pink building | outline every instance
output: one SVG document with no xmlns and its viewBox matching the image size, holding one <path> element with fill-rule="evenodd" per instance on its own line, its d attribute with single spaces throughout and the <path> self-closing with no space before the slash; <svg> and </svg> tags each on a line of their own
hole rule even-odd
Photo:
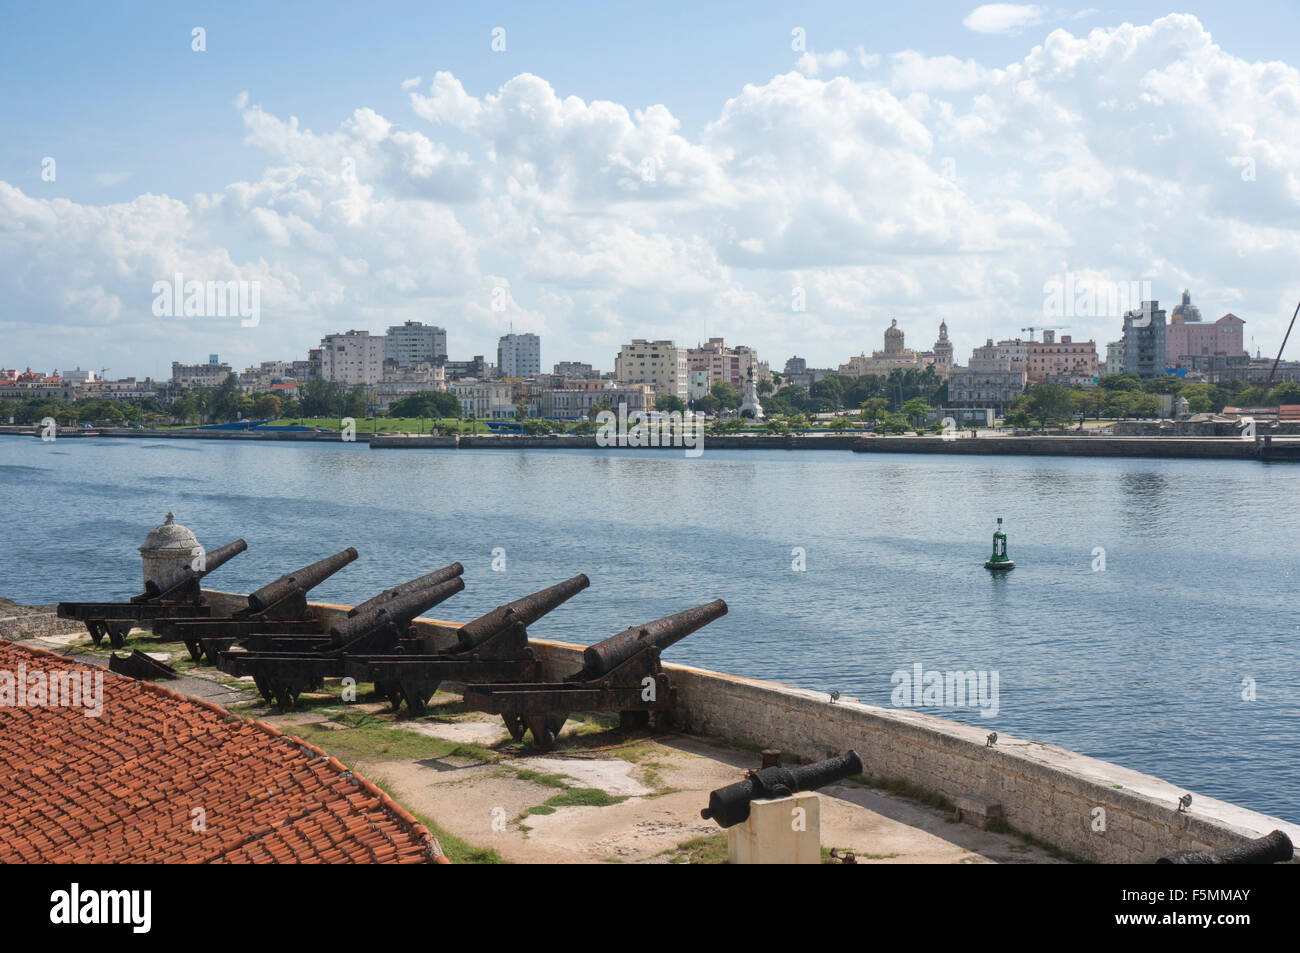
<svg viewBox="0 0 1300 953">
<path fill-rule="evenodd" d="M 1244 321 L 1231 313 L 1225 315 L 1213 323 L 1202 323 L 1199 310 L 1190 302 L 1190 293 L 1184 290 L 1181 304 L 1174 309 L 1166 329 L 1166 364 L 1170 367 L 1182 367 L 1198 369 L 1198 365 L 1208 364 L 1211 357 L 1249 359 L 1243 345 Z"/>
</svg>

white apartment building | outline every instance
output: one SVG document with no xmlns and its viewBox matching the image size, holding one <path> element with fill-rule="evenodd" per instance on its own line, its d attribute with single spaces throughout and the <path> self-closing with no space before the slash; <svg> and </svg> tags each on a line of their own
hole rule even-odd
<svg viewBox="0 0 1300 953">
<path fill-rule="evenodd" d="M 559 388 L 542 390 L 538 399 L 539 415 L 545 418 L 567 420 L 594 419 L 593 407 L 606 403 L 613 412 L 618 413 L 620 403 L 626 405 L 627 413 L 653 410 L 654 394 L 647 385 L 629 385 L 615 388 L 610 381 L 610 387 Z"/>
<path fill-rule="evenodd" d="M 499 376 L 505 378 L 518 378 L 533 377 L 541 373 L 540 339 L 538 335 L 530 333 L 517 334 L 512 332 L 499 338 L 497 367 Z"/>
<path fill-rule="evenodd" d="M 345 333 L 325 335 L 320 346 L 320 380 L 335 381 L 345 386 L 378 384 L 383 378 L 384 336 L 373 336 L 368 331 L 350 330 Z"/>
<path fill-rule="evenodd" d="M 393 361 L 400 367 L 421 363 L 436 363 L 447 357 L 447 334 L 445 329 L 415 321 L 407 321 L 402 325 L 390 326 L 384 339 L 384 359 Z"/>
<path fill-rule="evenodd" d="M 183 364 L 173 361 L 171 379 L 172 383 L 184 389 L 216 387 L 223 383 L 226 378 L 233 373 L 230 364 L 218 363 L 214 354 L 206 364 Z"/>
<path fill-rule="evenodd" d="M 470 378 L 449 383 L 448 389 L 459 400 L 463 416 L 481 419 L 507 419 L 515 417 L 515 406 L 512 401 L 512 386 L 506 381 L 477 381 Z"/>
<path fill-rule="evenodd" d="M 630 344 L 623 344 L 616 359 L 615 376 L 620 384 L 648 384 L 657 396 L 670 395 L 685 401 L 689 399 L 687 349 L 678 347 L 670 340 L 649 341 L 635 338 Z"/>
</svg>

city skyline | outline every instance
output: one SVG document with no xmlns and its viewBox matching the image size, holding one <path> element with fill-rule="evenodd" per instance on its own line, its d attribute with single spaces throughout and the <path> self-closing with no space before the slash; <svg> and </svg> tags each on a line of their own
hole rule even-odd
<svg viewBox="0 0 1300 953">
<path fill-rule="evenodd" d="M 796 354 L 821 367 L 873 348 L 892 317 L 924 337 L 946 320 L 958 355 L 1031 325 L 1068 324 L 1077 339 L 1115 340 L 1123 312 L 1047 318 L 1049 284 L 1152 285 L 1162 301 L 1191 286 L 1208 314 L 1236 313 L 1249 323 L 1248 351 L 1274 351 L 1295 301 L 1300 156 L 1287 104 L 1300 98 L 1300 74 L 1259 28 L 1223 16 L 1225 6 L 1190 4 L 1191 13 L 1141 16 L 1017 6 L 933 5 L 932 16 L 864 23 L 839 6 L 800 18 L 764 7 L 708 66 L 696 38 L 673 37 L 706 74 L 700 91 L 642 65 L 619 79 L 599 64 L 628 39 L 609 35 L 593 50 L 601 14 L 565 32 L 520 8 L 503 14 L 499 51 L 495 24 L 457 16 L 415 29 L 429 49 L 401 48 L 350 86 L 298 74 L 278 61 L 255 70 L 243 43 L 257 16 L 233 44 L 221 18 L 170 15 L 134 39 L 88 7 L 69 50 L 19 50 L 12 39 L 41 26 L 42 13 L 26 10 L 3 45 L 17 79 L 4 94 L 11 131 L 0 155 L 0 205 L 11 224 L 1 243 L 3 310 L 4 365 L 109 367 L 115 376 L 164 377 L 170 363 L 218 352 L 237 366 L 301 355 L 332 329 L 383 329 L 412 319 L 447 328 L 452 356 L 490 355 L 505 332 L 538 333 L 557 348 L 546 361 L 584 361 L 606 369 L 621 344 L 638 336 L 689 345 L 716 336 L 746 343 L 777 362 Z M 117 37 L 112 62 L 146 47 L 170 80 L 172 104 L 201 103 L 204 131 L 143 130 L 112 107 L 113 90 L 139 98 L 140 72 L 111 73 L 90 33 Z M 158 316 L 155 285 L 173 278 L 256 284 L 259 319 Z M 327 56 L 348 41 L 332 28 L 314 25 L 305 56 Z M 122 124 L 82 118 L 87 96 Z M 21 67 L 40 51 L 50 64 L 29 77 Z M 667 24 L 644 23 L 647 36 L 661 36 Z"/>
</svg>

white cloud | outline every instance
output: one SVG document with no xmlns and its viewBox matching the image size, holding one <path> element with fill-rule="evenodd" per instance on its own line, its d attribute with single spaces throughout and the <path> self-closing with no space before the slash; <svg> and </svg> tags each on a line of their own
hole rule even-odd
<svg viewBox="0 0 1300 953">
<path fill-rule="evenodd" d="M 1042 22 L 1047 14 L 1046 8 L 1036 5 L 996 3 L 978 6 L 963 20 L 963 24 L 972 31 L 989 34 L 1009 34 L 1018 33 L 1026 27 Z"/>
<path fill-rule="evenodd" d="M 796 69 L 808 76 L 817 76 L 821 73 L 842 71 L 850 62 L 850 56 L 843 50 L 837 49 L 828 53 L 820 54 L 811 51 L 803 54 L 796 63 Z"/>
<path fill-rule="evenodd" d="M 0 297 L 9 303 L 0 331 L 33 364 L 67 363 L 65 328 L 119 370 L 150 349 L 167 360 L 220 350 L 233 361 L 302 356 L 323 332 L 417 318 L 447 325 L 454 354 L 486 353 L 508 323 L 545 333 L 545 359 L 584 359 L 608 369 L 619 341 L 636 335 L 695 341 L 705 329 L 754 346 L 777 365 L 794 352 L 823 367 L 877 346 L 890 317 L 897 316 L 911 343 L 927 346 L 944 317 L 964 359 L 970 345 L 1041 322 L 1044 283 L 1068 272 L 1098 283 L 1151 279 L 1156 297 L 1169 299 L 1187 284 L 1210 317 L 1231 308 L 1263 344 L 1286 322 L 1300 283 L 1300 71 L 1284 63 L 1249 63 L 1220 48 L 1193 16 L 1174 16 L 1075 35 L 1059 28 L 1011 63 L 984 63 L 906 50 L 890 55 L 887 83 L 832 74 L 870 58 L 861 50 L 736 89 L 699 133 L 687 135 L 670 109 L 561 97 L 543 78 L 522 73 L 493 90 L 470 92 L 449 72 L 408 88 L 413 115 L 389 116 L 350 104 L 335 127 L 317 132 L 237 98 L 246 145 L 265 157 L 259 174 L 187 201 L 149 194 L 105 207 L 35 196 L 0 182 Z M 263 321 L 255 331 L 156 321 L 149 312 L 151 283 L 179 271 L 196 278 L 262 281 Z M 1105 343 L 1118 335 L 1117 319 L 1073 319 L 1071 334 Z M 493 311 L 492 288 L 509 287 L 511 307 Z M 806 313 L 789 308 L 795 287 L 806 295 Z"/>
</svg>

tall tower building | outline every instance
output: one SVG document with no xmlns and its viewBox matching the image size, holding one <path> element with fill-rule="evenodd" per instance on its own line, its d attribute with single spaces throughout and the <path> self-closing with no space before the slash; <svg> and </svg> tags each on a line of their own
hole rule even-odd
<svg viewBox="0 0 1300 953">
<path fill-rule="evenodd" d="M 953 366 L 954 348 L 948 337 L 947 323 L 942 321 L 939 328 L 939 336 L 933 347 L 935 371 L 941 376 L 946 376 Z"/>
<path fill-rule="evenodd" d="M 499 338 L 498 351 L 498 375 L 502 378 L 513 378 L 534 377 L 541 373 L 540 336 L 531 333 L 519 334 L 512 332 Z"/>
</svg>

